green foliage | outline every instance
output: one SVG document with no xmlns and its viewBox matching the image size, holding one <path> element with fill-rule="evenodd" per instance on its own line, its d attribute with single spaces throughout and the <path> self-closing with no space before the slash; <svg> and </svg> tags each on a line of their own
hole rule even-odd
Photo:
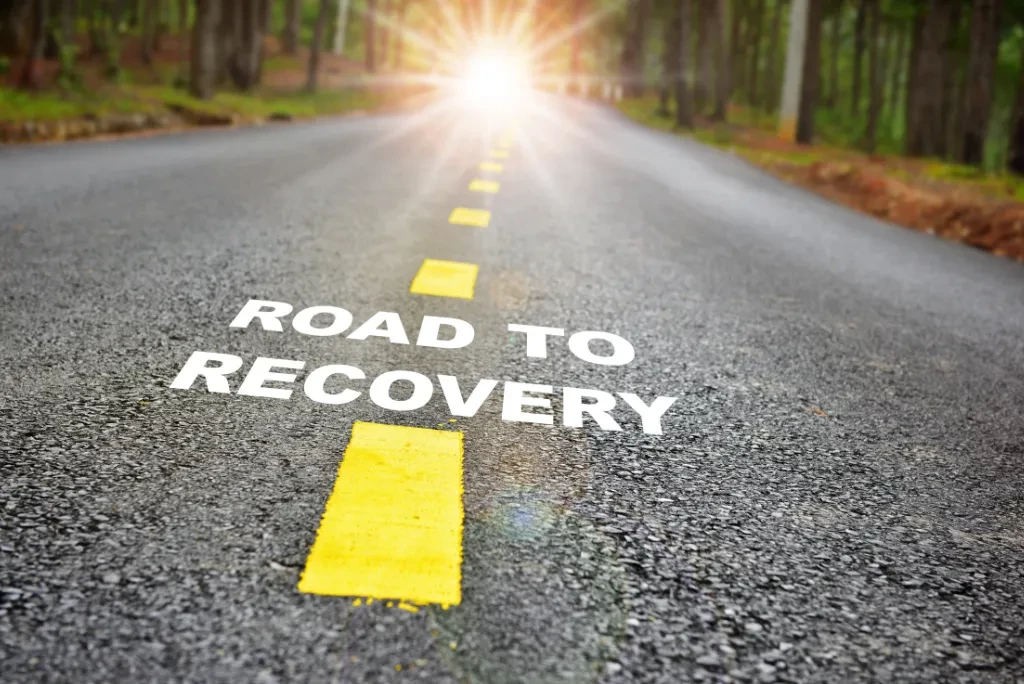
<svg viewBox="0 0 1024 684">
<path fill-rule="evenodd" d="M 124 72 L 120 62 L 120 57 L 123 39 L 121 32 L 115 31 L 107 35 L 103 45 L 104 53 L 104 64 L 103 75 L 105 79 L 112 83 L 123 83 Z"/>
<path fill-rule="evenodd" d="M 80 87 L 81 83 L 81 75 L 78 70 L 76 65 L 76 61 L 78 53 L 78 47 L 73 44 L 61 43 L 59 46 L 59 52 L 58 56 L 59 66 L 57 80 L 59 87 L 65 90 Z"/>
<path fill-rule="evenodd" d="M 926 165 L 925 172 L 928 177 L 938 180 L 976 180 L 984 178 L 986 174 L 983 170 L 975 167 L 949 163 L 934 162 Z"/>
<path fill-rule="evenodd" d="M 0 77 L 6 77 L 10 73 L 11 65 L 11 61 L 9 57 L 4 56 L 0 56 Z"/>
<path fill-rule="evenodd" d="M 0 121 L 48 121 L 96 116 L 112 113 L 152 112 L 155 108 L 154 103 L 136 97 L 133 93 L 118 89 L 95 92 L 80 90 L 65 92 L 31 92 L 0 87 Z"/>
</svg>

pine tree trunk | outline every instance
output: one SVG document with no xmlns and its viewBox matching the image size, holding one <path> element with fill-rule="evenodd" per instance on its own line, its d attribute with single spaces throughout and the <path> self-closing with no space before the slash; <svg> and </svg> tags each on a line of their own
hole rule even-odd
<svg viewBox="0 0 1024 684">
<path fill-rule="evenodd" d="M 310 49 L 307 74 L 306 91 L 312 93 L 316 92 L 317 86 L 318 69 L 329 9 L 330 0 L 320 0 L 318 15 L 314 27 L 314 33 Z"/>
<path fill-rule="evenodd" d="M 229 67 L 235 53 L 237 32 L 236 27 L 236 17 L 239 0 L 219 0 L 220 7 L 215 48 L 217 52 L 215 82 L 219 86 L 225 83 L 230 72 Z"/>
<path fill-rule="evenodd" d="M 779 52 L 781 25 L 786 4 L 785 0 L 775 0 L 775 5 L 773 16 L 767 56 L 767 64 L 761 100 L 766 112 L 773 112 L 778 106 L 778 98 L 781 87 L 779 72 L 780 56 Z"/>
<path fill-rule="evenodd" d="M 715 0 L 714 11 L 715 22 L 712 40 L 715 46 L 716 63 L 718 66 L 715 81 L 715 105 L 712 115 L 712 121 L 722 122 L 726 121 L 730 87 L 730 55 L 725 39 L 726 21 L 728 0 Z"/>
<path fill-rule="evenodd" d="M 814 117 L 818 102 L 820 89 L 820 62 L 823 7 L 820 0 L 810 0 L 808 7 L 806 43 L 801 88 L 801 93 L 796 132 L 796 142 L 810 145 L 814 136 Z"/>
<path fill-rule="evenodd" d="M 374 73 L 376 69 L 375 50 L 375 33 L 376 23 L 375 19 L 376 5 L 376 0 L 366 0 L 367 6 L 366 12 L 364 16 L 365 66 L 365 70 L 369 73 Z"/>
<path fill-rule="evenodd" d="M 623 72 L 626 93 L 631 97 L 638 97 L 644 93 L 644 73 L 646 61 L 646 40 L 647 28 L 651 7 L 651 0 L 631 0 L 629 7 L 629 17 L 632 21 L 628 24 L 627 33 L 624 43 L 623 60 Z"/>
<path fill-rule="evenodd" d="M 676 127 L 689 129 L 693 127 L 693 118 L 690 83 L 688 76 L 690 41 L 692 35 L 691 16 L 691 0 L 676 0 L 678 4 L 679 20 L 679 38 L 677 47 L 678 59 L 678 74 L 675 80 L 676 86 Z"/>
<path fill-rule="evenodd" d="M 30 18 L 31 25 L 30 42 L 18 84 L 24 88 L 35 88 L 39 82 L 40 62 L 43 58 L 46 44 L 46 28 L 48 16 L 48 0 L 33 0 Z"/>
<path fill-rule="evenodd" d="M 868 0 L 859 0 L 857 8 L 854 31 L 854 45 L 853 68 L 850 110 L 854 117 L 859 116 L 860 109 L 862 82 L 862 68 L 865 45 L 865 27 L 867 6 Z"/>
<path fill-rule="evenodd" d="M 833 32 L 829 40 L 832 48 L 829 52 L 828 77 L 828 98 L 826 104 L 833 109 L 839 104 L 839 47 L 839 31 L 843 23 L 843 0 L 837 0 L 833 3 L 832 14 L 832 21 L 828 23 Z"/>
<path fill-rule="evenodd" d="M 907 51 L 906 40 L 906 32 L 898 25 L 893 27 L 891 34 L 891 41 L 892 49 L 890 58 L 887 62 L 888 73 L 885 79 L 887 92 L 882 105 L 883 118 L 892 119 L 896 116 L 898 107 L 901 76 L 905 68 Z"/>
<path fill-rule="evenodd" d="M 218 56 L 217 43 L 218 26 L 220 22 L 221 0 L 196 0 L 196 11 L 191 42 L 191 54 L 190 93 L 195 97 L 204 100 L 209 99 L 214 96 Z"/>
<path fill-rule="evenodd" d="M 906 63 L 905 90 L 904 94 L 905 102 L 904 110 L 905 152 L 909 149 L 910 143 L 909 131 L 914 130 L 917 125 L 917 106 L 916 99 L 918 91 L 916 79 L 921 53 L 921 47 L 923 40 L 924 18 L 924 9 L 918 8 L 915 12 L 911 27 L 910 42 Z"/>
<path fill-rule="evenodd" d="M 1015 97 L 1010 119 L 1009 132 L 1009 144 L 1007 158 L 1007 168 L 1017 175 L 1024 176 L 1024 43 L 1022 41 Z"/>
<path fill-rule="evenodd" d="M 669 8 L 669 14 L 665 19 L 663 25 L 663 36 L 662 71 L 659 89 L 659 102 L 657 114 L 666 118 L 670 116 L 670 102 L 676 82 L 679 77 L 679 46 L 680 20 L 679 5 L 676 1 Z"/>
<path fill-rule="evenodd" d="M 907 155 L 912 156 L 934 156 L 941 153 L 945 128 L 943 124 L 944 76 L 943 68 L 945 63 L 944 54 L 947 48 L 953 11 L 953 0 L 929 0 L 924 12 L 921 30 L 919 52 L 915 60 L 913 77 L 912 116 L 908 111 L 907 141 Z"/>
<path fill-rule="evenodd" d="M 877 147 L 877 135 L 879 112 L 882 100 L 882 83 L 880 58 L 881 46 L 881 28 L 880 21 L 881 7 L 880 0 L 868 0 L 867 12 L 868 40 L 868 111 L 865 135 L 865 150 L 869 153 L 874 153 Z"/>
<path fill-rule="evenodd" d="M 998 24 L 1001 8 L 999 0 L 974 0 L 971 23 L 970 53 L 966 75 L 966 96 L 963 101 L 963 132 L 960 153 L 961 161 L 966 164 L 978 165 L 982 164 L 994 90 L 994 78 L 995 60 L 999 39 Z"/>
<path fill-rule="evenodd" d="M 693 34 L 695 46 L 694 55 L 694 79 L 693 98 L 694 112 L 698 115 L 702 114 L 706 109 L 710 94 L 710 83 L 709 72 L 711 67 L 709 49 L 710 45 L 706 22 L 708 18 L 708 0 L 697 0 L 691 3 L 691 11 L 696 8 L 696 15 L 693 19 L 694 29 Z"/>
<path fill-rule="evenodd" d="M 950 16 L 946 39 L 942 48 L 942 95 L 940 121 L 942 133 L 935 147 L 935 153 L 944 157 L 950 157 L 953 150 L 950 145 L 953 131 L 953 121 L 958 103 L 956 101 L 958 76 L 961 69 L 962 59 L 957 48 L 957 40 L 961 18 L 961 2 L 953 1 L 950 7 Z"/>
<path fill-rule="evenodd" d="M 300 33 L 301 15 L 301 0 L 286 0 L 285 11 L 285 24 L 281 35 L 282 49 L 285 54 L 292 55 L 297 54 Z"/>
<path fill-rule="evenodd" d="M 0 55 L 15 57 L 20 56 L 23 42 L 23 23 L 24 14 L 29 8 L 30 0 L 9 0 L 5 3 L 0 3 Z"/>
<path fill-rule="evenodd" d="M 389 40 L 391 31 L 390 26 L 391 16 L 392 0 L 384 0 L 384 6 L 381 16 L 381 20 L 377 22 L 380 43 L 378 55 L 379 62 L 382 68 L 386 68 L 388 63 L 388 54 Z"/>
<path fill-rule="evenodd" d="M 394 67 L 397 71 L 402 68 L 404 42 L 405 44 L 404 27 L 405 17 L 409 4 L 408 0 L 399 0 L 399 2 L 396 19 L 396 30 L 394 31 L 395 37 L 393 52 L 394 56 Z"/>
<path fill-rule="evenodd" d="M 188 48 L 189 44 L 188 25 L 188 0 L 178 0 L 178 61 L 179 69 L 178 73 L 182 83 L 185 83 L 188 76 Z"/>
<path fill-rule="evenodd" d="M 581 31 L 574 31 L 570 37 L 570 51 L 569 70 L 575 85 L 580 73 Z M 583 17 L 583 0 L 572 0 L 571 7 L 571 20 L 574 26 L 578 26 Z"/>
<path fill-rule="evenodd" d="M 243 91 L 251 90 L 257 83 L 260 71 L 260 63 L 262 40 L 262 3 L 258 0 L 243 0 L 236 9 L 238 13 L 238 30 L 236 48 L 233 59 L 230 66 L 231 76 L 236 86 Z"/>
<path fill-rule="evenodd" d="M 142 0 L 141 16 L 140 54 L 142 62 L 147 65 L 152 64 L 153 58 L 153 52 L 155 39 L 156 9 L 154 0 Z"/>
<path fill-rule="evenodd" d="M 761 52 L 760 48 L 763 28 L 765 9 L 765 0 L 755 0 L 754 10 L 748 30 L 747 42 L 751 52 L 747 80 L 747 94 L 748 104 L 756 108 L 759 104 L 760 87 L 759 89 Z"/>
<path fill-rule="evenodd" d="M 730 84 L 730 95 L 743 92 L 745 88 L 745 72 L 746 58 L 745 43 L 743 36 L 745 30 L 744 21 L 749 9 L 750 0 L 733 0 L 732 7 L 731 27 L 729 44 L 731 73 Z"/>
<path fill-rule="evenodd" d="M 76 36 L 76 30 L 77 8 L 78 0 L 63 0 L 60 7 L 61 15 L 61 38 L 63 43 L 67 45 L 73 44 Z"/>
</svg>

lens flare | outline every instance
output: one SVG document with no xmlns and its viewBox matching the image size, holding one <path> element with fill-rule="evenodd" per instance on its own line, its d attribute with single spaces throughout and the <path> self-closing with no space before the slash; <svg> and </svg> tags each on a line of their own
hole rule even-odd
<svg viewBox="0 0 1024 684">
<path fill-rule="evenodd" d="M 466 60 L 460 84 L 463 96 L 474 103 L 486 106 L 499 105 L 504 106 L 519 100 L 525 92 L 528 86 L 527 71 L 524 59 L 506 51 L 490 49 L 473 53 Z"/>
</svg>

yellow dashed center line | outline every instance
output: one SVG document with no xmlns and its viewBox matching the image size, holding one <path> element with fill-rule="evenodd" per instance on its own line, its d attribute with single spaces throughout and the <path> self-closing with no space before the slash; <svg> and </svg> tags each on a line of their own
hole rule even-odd
<svg viewBox="0 0 1024 684">
<path fill-rule="evenodd" d="M 456 225 L 462 225 L 478 227 L 488 227 L 490 218 L 490 212 L 486 210 L 464 208 L 460 207 L 453 210 L 449 218 L 449 223 Z"/>
<path fill-rule="evenodd" d="M 425 259 L 411 284 L 410 293 L 417 294 L 468 299 L 473 299 L 476 279 L 480 268 L 474 264 L 429 259 Z"/>
<path fill-rule="evenodd" d="M 488 193 L 492 194 L 497 193 L 500 187 L 499 182 L 490 180 L 479 179 L 475 179 L 470 182 L 469 191 Z"/>
<path fill-rule="evenodd" d="M 315 594 L 393 599 L 414 604 L 458 605 L 461 599 L 463 436 L 460 432 L 356 422 L 298 587 L 299 591 Z"/>
<path fill-rule="evenodd" d="M 500 172 L 504 169 L 502 163 L 485 161 L 479 164 L 478 168 L 483 171 Z"/>
</svg>

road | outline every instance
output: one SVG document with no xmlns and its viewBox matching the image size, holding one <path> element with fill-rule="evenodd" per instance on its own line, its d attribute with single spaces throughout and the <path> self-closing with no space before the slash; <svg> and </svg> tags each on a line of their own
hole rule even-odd
<svg viewBox="0 0 1024 684">
<path fill-rule="evenodd" d="M 1018 264 L 853 214 L 696 142 L 641 128 L 598 104 L 543 98 L 516 113 L 489 114 L 443 102 L 415 112 L 105 142 L 0 149 L 0 654 L 4 682 L 589 682 L 781 681 L 1019 682 L 1024 676 L 1024 269 Z M 456 454 L 443 461 L 456 478 L 434 488 L 411 480 L 408 495 L 462 508 L 463 525 L 435 529 L 462 556 L 459 605 L 324 595 L 297 590 L 333 487 L 354 481 L 338 468 L 357 421 L 461 433 L 461 505 Z M 396 312 L 410 340 L 301 334 L 286 316 L 281 331 L 229 326 L 249 300 L 347 309 L 356 328 L 379 312 Z M 426 258 L 479 266 L 472 298 L 414 294 L 409 286 Z M 435 389 L 422 409 L 398 412 L 368 398 L 370 381 L 394 369 L 420 373 Z M 241 394 L 238 385 L 257 357 L 302 362 L 295 379 L 288 399 Z M 196 351 L 242 358 L 227 393 L 209 392 L 202 376 L 182 390 L 169 387 Z M 332 363 L 358 368 L 367 380 L 332 378 L 362 394 L 347 404 L 311 400 L 301 384 L 313 370 Z M 621 366 L 581 358 L 568 344 L 577 331 L 609 332 L 629 342 L 636 357 Z M 567 387 L 612 393 L 617 431 L 586 416 L 582 428 L 567 426 Z M 507 419 L 509 382 L 549 385 L 549 425 Z M 424 315 L 460 319 L 474 328 L 473 343 L 454 350 L 415 344 Z M 436 376 L 453 375 L 466 396 L 481 378 L 498 382 L 474 416 L 453 416 Z M 653 435 L 619 393 L 676 398 Z M 560 328 L 541 358 L 509 324 Z M 389 512 L 385 510 L 354 531 L 387 547 Z M 448 223 L 459 207 L 491 212 L 486 228 Z M 475 179 L 499 182 L 497 193 L 469 191 Z M 407 457 L 442 467 L 432 451 Z M 401 382 L 389 396 L 413 401 Z M 607 357 L 608 341 L 589 347 Z"/>
</svg>

